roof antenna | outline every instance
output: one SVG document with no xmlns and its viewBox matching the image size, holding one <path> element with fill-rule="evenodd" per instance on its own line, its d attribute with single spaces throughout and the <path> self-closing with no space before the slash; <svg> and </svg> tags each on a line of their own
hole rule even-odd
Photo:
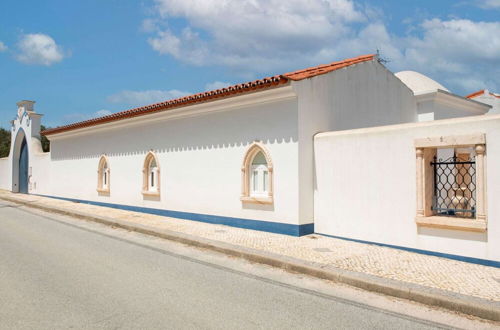
<svg viewBox="0 0 500 330">
<path fill-rule="evenodd" d="M 390 60 L 386 58 L 382 57 L 381 53 L 379 48 L 377 48 L 376 51 L 376 56 L 377 60 L 379 63 L 384 65 L 390 62 Z"/>
</svg>

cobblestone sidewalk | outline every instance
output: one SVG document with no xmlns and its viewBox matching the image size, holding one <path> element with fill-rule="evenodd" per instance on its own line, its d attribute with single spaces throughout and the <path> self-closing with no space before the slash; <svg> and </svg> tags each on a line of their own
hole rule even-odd
<svg viewBox="0 0 500 330">
<path fill-rule="evenodd" d="M 373 245 L 359 243 L 316 235 L 297 237 L 275 234 L 179 219 L 134 212 L 85 204 L 81 204 L 49 198 L 30 195 L 13 194 L 6 191 L 0 190 L 0 196 L 13 197 L 34 203 L 42 203 L 47 206 L 72 209 L 77 207 L 79 211 L 122 220 L 200 237 L 314 262 L 343 269 L 416 284 L 495 301 L 500 301 L 500 269 L 496 268 L 462 262 Z"/>
</svg>

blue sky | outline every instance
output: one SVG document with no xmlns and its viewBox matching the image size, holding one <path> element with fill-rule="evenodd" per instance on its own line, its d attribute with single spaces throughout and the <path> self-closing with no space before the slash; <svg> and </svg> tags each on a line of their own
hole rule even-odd
<svg viewBox="0 0 500 330">
<path fill-rule="evenodd" d="M 34 1 L 2 0 L 0 4 L 0 125 L 6 127 L 15 114 L 17 101 L 24 99 L 37 100 L 36 111 L 44 114 L 43 123 L 52 127 L 210 89 L 372 52 L 378 49 L 390 61 L 387 65 L 391 71 L 414 70 L 429 75 L 457 94 L 463 95 L 484 88 L 500 92 L 500 0 L 464 1 L 436 0 L 432 1 L 282 0 L 143 0 L 90 0 L 80 1 L 54 0 Z"/>
</svg>

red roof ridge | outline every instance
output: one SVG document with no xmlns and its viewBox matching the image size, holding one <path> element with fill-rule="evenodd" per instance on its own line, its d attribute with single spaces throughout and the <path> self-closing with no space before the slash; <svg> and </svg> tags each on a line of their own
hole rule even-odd
<svg viewBox="0 0 500 330">
<path fill-rule="evenodd" d="M 362 62 L 373 60 L 376 55 L 373 54 L 369 55 L 365 55 L 308 68 L 280 75 L 273 76 L 234 85 L 219 89 L 199 93 L 157 103 L 139 107 L 96 118 L 87 120 L 42 131 L 41 134 L 45 135 L 49 135 L 81 128 L 93 126 L 110 122 L 139 116 L 197 103 L 207 102 L 215 99 L 233 95 L 251 92 L 260 89 L 270 88 L 288 83 L 289 80 L 296 81 L 320 75 Z"/>
<path fill-rule="evenodd" d="M 465 97 L 466 98 L 473 98 L 475 97 L 486 93 L 486 90 L 483 89 L 476 92 L 470 94 Z M 490 95 L 496 98 L 500 98 L 500 95 L 492 92 L 490 90 L 489 95 Z"/>
<path fill-rule="evenodd" d="M 465 97 L 467 98 L 473 98 L 477 96 L 481 95 L 485 93 L 485 90 L 483 89 L 484 90 L 480 90 L 470 94 Z"/>
<path fill-rule="evenodd" d="M 372 60 L 375 58 L 376 54 L 370 54 L 368 55 L 364 55 L 344 60 L 316 66 L 283 74 L 283 76 L 291 80 L 296 81 L 313 77 L 319 75 L 323 74 L 359 63 Z"/>
</svg>

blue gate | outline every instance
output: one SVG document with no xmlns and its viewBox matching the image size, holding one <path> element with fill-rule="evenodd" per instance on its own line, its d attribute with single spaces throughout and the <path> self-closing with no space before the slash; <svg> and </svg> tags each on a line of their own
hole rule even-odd
<svg viewBox="0 0 500 330">
<path fill-rule="evenodd" d="M 28 192 L 28 171 L 29 165 L 28 150 L 26 140 L 24 138 L 21 147 L 19 161 L 19 192 L 27 194 Z"/>
</svg>

